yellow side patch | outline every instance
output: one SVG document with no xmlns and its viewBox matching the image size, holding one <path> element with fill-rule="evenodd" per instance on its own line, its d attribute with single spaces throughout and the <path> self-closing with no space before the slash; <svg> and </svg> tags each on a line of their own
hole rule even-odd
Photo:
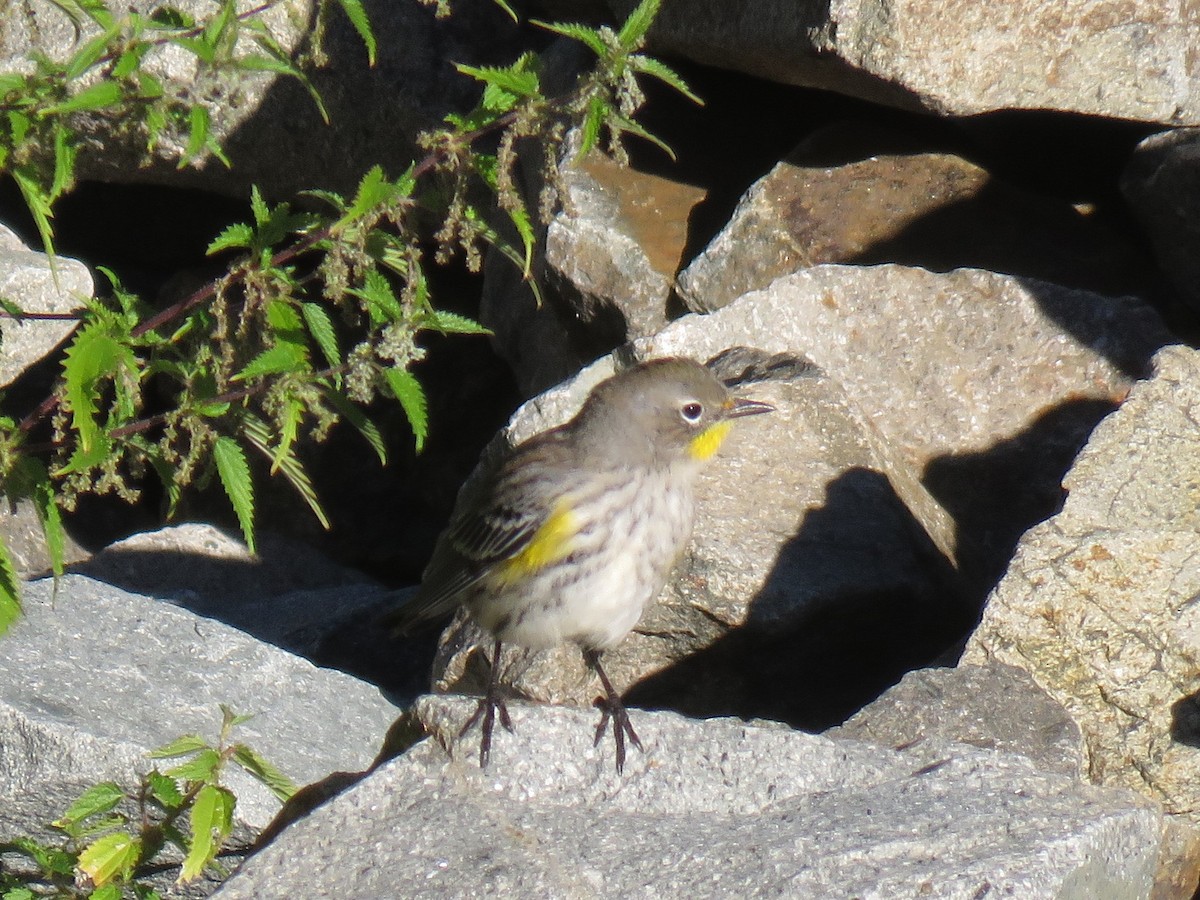
<svg viewBox="0 0 1200 900">
<path fill-rule="evenodd" d="M 689 452 L 692 457 L 698 460 L 706 460 L 716 453 L 728 435 L 733 423 L 730 419 L 715 423 L 707 428 L 692 439 L 689 445 Z"/>
<path fill-rule="evenodd" d="M 576 518 L 567 501 L 560 501 L 545 522 L 540 526 L 524 549 L 498 567 L 497 576 L 502 583 L 508 584 L 522 577 L 532 574 L 565 557 L 571 552 L 571 543 L 578 530 Z"/>
</svg>

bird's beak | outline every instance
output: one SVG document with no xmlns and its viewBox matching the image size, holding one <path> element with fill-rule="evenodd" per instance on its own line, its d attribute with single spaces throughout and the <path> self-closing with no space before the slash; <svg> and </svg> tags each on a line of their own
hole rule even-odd
<svg viewBox="0 0 1200 900">
<path fill-rule="evenodd" d="M 727 418 L 737 418 L 771 412 L 776 409 L 772 404 L 740 397 L 733 397 L 728 401 L 726 414 Z"/>
</svg>

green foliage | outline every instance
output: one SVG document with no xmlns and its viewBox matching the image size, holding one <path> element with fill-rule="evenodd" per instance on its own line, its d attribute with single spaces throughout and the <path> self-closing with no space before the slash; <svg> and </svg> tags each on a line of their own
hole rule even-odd
<svg viewBox="0 0 1200 900">
<path fill-rule="evenodd" d="M 207 248 L 226 267 L 223 276 L 169 306 L 151 311 L 107 270 L 109 296 L 85 302 L 53 393 L 18 423 L 0 414 L 0 482 L 10 500 L 31 500 L 42 524 L 55 572 L 61 572 L 64 541 L 60 509 L 72 509 L 82 493 L 113 494 L 136 501 L 142 479 L 156 476 L 163 484 L 169 516 L 189 485 L 220 484 L 250 548 L 254 549 L 255 478 L 282 476 L 326 528 L 330 524 L 303 463 L 305 448 L 345 420 L 386 463 L 388 451 L 380 430 L 362 410 L 376 401 L 393 402 L 408 419 L 417 451 L 423 450 L 432 425 L 416 367 L 425 356 L 424 334 L 486 335 L 486 329 L 465 317 L 434 308 L 424 248 L 433 242 L 435 262 L 447 262 L 460 252 L 467 267 L 477 271 L 485 246 L 510 259 L 535 291 L 536 213 L 527 208 L 512 179 L 518 140 L 533 137 L 553 158 L 569 126 L 579 126 L 583 152 L 603 142 L 619 154 L 623 134 L 654 140 L 632 118 L 641 100 L 636 77 L 656 77 L 695 99 L 671 69 L 640 51 L 659 2 L 645 0 L 619 29 L 538 22 L 541 27 L 583 42 L 596 55 L 596 67 L 563 96 L 544 95 L 539 56 L 526 52 L 508 66 L 457 67 L 481 86 L 477 107 L 419 138 L 427 155 L 396 176 L 375 165 L 363 174 L 351 198 L 324 189 L 306 192 L 304 210 L 251 189 L 247 218 L 220 229 Z M 267 14 L 283 0 L 265 0 L 240 12 L 236 0 L 215 0 L 201 19 L 166 4 L 145 15 L 112 0 L 52 0 L 79 35 L 65 61 L 32 52 L 28 74 L 0 74 L 0 174 L 12 176 L 50 252 L 54 204 L 74 183 L 77 159 L 103 125 L 144 138 L 146 154 L 174 152 L 180 167 L 225 157 L 204 88 L 265 69 L 300 82 L 324 111 L 307 73 L 322 63 L 321 32 L 329 15 L 346 16 L 373 63 L 379 51 L 362 0 L 319 0 L 316 34 L 305 51 L 290 54 L 266 26 Z M 0 633 L 19 614 L 18 581 L 6 550 L 0 545 Z M 156 65 L 164 48 L 191 55 L 197 72 L 184 83 L 171 82 Z M 127 849 L 115 842 L 95 850 L 96 871 L 120 873 Z M 220 835 L 224 800 L 210 791 L 203 802 L 213 839 Z M 0 319 L 27 316 L 9 301 L 0 301 Z M 442 224 L 432 236 L 424 232 L 432 215 Z M 515 20 L 511 5 L 495 0 Z"/>
<path fill-rule="evenodd" d="M 145 880 L 152 871 L 177 866 L 179 883 L 192 881 L 214 864 L 232 832 L 237 798 L 222 782 L 231 765 L 246 772 L 284 802 L 295 793 L 295 785 L 255 750 L 233 739 L 233 730 L 250 717 L 238 715 L 222 704 L 222 723 L 218 739 L 213 745 L 196 735 L 186 735 L 150 753 L 152 759 L 180 761 L 165 772 L 155 768 L 139 779 L 136 790 L 127 791 L 115 782 L 102 782 L 87 789 L 59 818 L 49 824 L 63 836 L 58 842 L 39 841 L 29 837 L 0 838 L 0 857 L 9 857 L 0 868 L 0 898 L 82 898 L 119 900 L 123 897 L 149 898 L 158 896 Z M 165 857 L 162 853 L 169 845 L 173 852 Z"/>
</svg>

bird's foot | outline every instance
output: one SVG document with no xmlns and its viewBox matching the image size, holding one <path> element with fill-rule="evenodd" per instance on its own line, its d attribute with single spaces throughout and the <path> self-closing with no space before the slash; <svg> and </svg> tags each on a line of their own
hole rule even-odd
<svg viewBox="0 0 1200 900">
<path fill-rule="evenodd" d="M 611 719 L 615 745 L 616 768 L 619 775 L 623 772 L 626 755 L 626 739 L 640 751 L 645 752 L 642 743 L 633 727 L 627 711 L 617 695 L 613 693 L 605 697 L 598 697 L 593 704 L 603 712 L 596 730 L 593 746 L 599 746 Z"/>
<path fill-rule="evenodd" d="M 477 722 L 481 722 L 480 758 L 480 768 L 486 768 L 489 760 L 495 720 L 498 712 L 501 725 L 511 734 L 514 730 L 504 698 L 490 694 L 481 698 L 474 712 L 463 726 L 459 733 L 460 740 Z"/>
</svg>

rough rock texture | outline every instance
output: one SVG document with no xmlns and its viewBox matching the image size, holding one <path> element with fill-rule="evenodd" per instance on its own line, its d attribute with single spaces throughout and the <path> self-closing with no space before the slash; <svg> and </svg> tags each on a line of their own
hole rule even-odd
<svg viewBox="0 0 1200 900">
<path fill-rule="evenodd" d="M 377 690 L 343 674 L 321 669 L 215 621 L 72 574 L 62 579 L 56 595 L 49 580 L 28 584 L 24 596 L 24 615 L 6 635 L 0 661 L 0 807 L 4 795 L 37 792 L 47 781 L 86 785 L 107 778 L 128 784 L 134 773 L 150 768 L 146 752 L 184 734 L 196 732 L 214 740 L 220 723 L 219 703 L 256 716 L 237 733 L 300 785 L 318 780 L 337 770 L 362 770 L 371 763 L 398 712 Z M 237 812 L 243 822 L 261 828 L 276 812 L 279 804 L 263 787 L 235 771 L 228 782 L 239 798 Z"/>
<path fill-rule="evenodd" d="M 775 278 L 822 263 L 900 263 L 941 271 L 967 267 L 1024 276 L 1110 294 L 1127 293 L 1135 283 L 1134 252 L 1065 201 L 1037 195 L 1013 186 L 957 155 L 942 153 L 873 154 L 867 158 L 833 166 L 809 160 L 824 155 L 806 142 L 745 193 L 728 224 L 678 278 L 679 295 L 692 311 L 713 311 L 750 290 L 766 288 Z"/>
<path fill-rule="evenodd" d="M 91 297 L 94 289 L 92 277 L 86 265 L 76 260 L 60 256 L 56 257 L 53 270 L 45 254 L 31 250 L 7 227 L 0 225 L 0 297 L 31 313 L 69 313 L 80 308 L 84 300 Z M 73 332 L 77 325 L 76 321 L 37 320 L 17 322 L 5 317 L 0 322 L 2 341 L 0 348 L 0 387 L 10 384 L 31 365 L 47 355 Z"/>
<path fill-rule="evenodd" d="M 255 183 L 269 196 L 288 197 L 297 191 L 319 187 L 352 194 L 359 179 L 375 163 L 398 175 L 417 153 L 412 140 L 418 130 L 437 123 L 448 109 L 469 107 L 474 101 L 473 81 L 454 72 L 453 63 L 506 62 L 518 54 L 511 42 L 516 26 L 495 4 L 462 4 L 448 20 L 437 20 L 432 9 L 416 0 L 369 0 L 363 3 L 379 46 L 376 65 L 369 68 L 363 44 L 340 9 L 329 15 L 324 47 L 329 65 L 306 73 L 325 103 L 331 121 L 325 124 L 306 89 L 297 82 L 268 72 L 250 72 L 234 81 L 224 74 L 198 73 L 194 56 L 170 44 L 154 49 L 147 57 L 146 68 L 206 102 L 214 135 L 223 141 L 232 169 L 209 157 L 198 168 L 175 169 L 188 134 L 165 135 L 149 166 L 143 165 L 144 141 L 120 136 L 119 124 L 99 114 L 84 125 L 93 141 L 80 163 L 83 175 L 100 180 L 195 187 L 244 198 Z M 43 0 L 14 4 L 0 20 L 0 71 L 25 70 L 30 46 L 42 47 L 54 58 L 66 58 L 76 47 L 74 26 L 61 4 Z M 276 4 L 264 19 L 284 52 L 296 53 L 312 38 L 316 5 L 312 0 L 289 0 Z M 182 0 L 172 5 L 194 16 L 210 17 L 216 8 L 209 0 Z M 243 29 L 236 55 L 263 54 L 261 49 Z M 155 0 L 135 0 L 127 5 L 144 14 L 161 5 Z M 91 38 L 94 28 L 83 16 L 82 41 Z M 238 0 L 241 13 L 257 5 L 251 0 Z"/>
<path fill-rule="evenodd" d="M 1161 268 L 1183 300 L 1194 309 L 1200 309 L 1200 266 L 1195 249 L 1200 239 L 1200 224 L 1193 213 L 1200 198 L 1200 129 L 1183 129 L 1178 131 L 1162 133 L 1146 139 L 1136 149 L 1122 178 L 1121 188 L 1149 238 Z"/>
<path fill-rule="evenodd" d="M 905 753 L 730 720 L 692 722 L 670 714 L 634 714 L 648 752 L 634 753 L 622 778 L 612 772 L 611 752 L 591 749 L 592 715 L 581 710 L 512 708 L 516 734 L 499 734 L 491 768 L 483 775 L 468 761 L 449 761 L 435 740 L 426 741 L 298 824 L 244 866 L 218 893 L 219 898 L 391 896 L 401 884 L 406 896 L 592 896 L 911 897 L 972 898 L 990 894 L 1028 898 L 1133 900 L 1150 896 L 1163 824 L 1154 806 L 1124 791 L 1102 790 L 1042 771 L 1022 757 L 948 745 Z M 454 734 L 473 704 L 436 698 L 419 704 L 420 715 L 440 739 Z"/>
<path fill-rule="evenodd" d="M 7 502 L 0 502 L 0 538 L 12 559 L 17 575 L 22 578 L 39 577 L 51 573 L 52 563 L 46 544 L 45 535 L 35 508 L 31 502 L 24 500 L 12 505 Z M 69 565 L 85 559 L 90 555 L 87 550 L 67 536 L 64 547 L 64 564 Z"/>
<path fill-rule="evenodd" d="M 1175 125 L 1200 124 L 1200 77 L 1191 57 L 1200 35 L 1200 25 L 1187 6 L 1168 0 L 1071 0 L 1062 4 L 1025 0 L 985 5 L 972 0 L 821 0 L 753 0 L 741 3 L 682 0 L 665 5 L 651 32 L 651 49 L 787 83 L 823 88 L 907 108 L 917 108 L 953 115 L 969 115 L 1001 109 L 1050 109 Z M 635 0 L 610 0 L 610 6 L 621 19 L 636 5 Z"/>
<path fill-rule="evenodd" d="M 699 715 L 734 714 L 775 718 L 810 727 L 824 727 L 839 721 L 909 668 L 931 660 L 969 624 L 974 612 L 960 602 L 947 559 L 954 539 L 950 519 L 919 484 L 917 472 L 879 436 L 836 383 L 787 356 L 760 381 L 738 387 L 740 393 L 773 403 L 777 412 L 741 422 L 698 484 L 695 538 L 659 602 L 648 608 L 635 632 L 605 656 L 605 668 L 620 690 L 639 681 L 628 698 L 638 706 L 666 706 Z M 557 702 L 591 703 L 596 689 L 574 647 L 532 655 L 515 648 L 505 658 L 502 680 L 526 696 Z M 507 431 L 514 444 L 571 416 L 596 381 L 613 370 L 608 358 L 522 408 Z M 473 648 L 492 646 L 464 616 L 444 637 L 434 683 L 439 690 L 477 691 L 486 672 Z M 709 322 L 690 316 L 667 330 L 676 352 L 704 358 L 721 348 L 706 342 Z M 727 345 L 757 342 L 762 336 L 749 318 L 720 332 Z"/>
<path fill-rule="evenodd" d="M 902 680 L 842 725 L 825 732 L 826 737 L 855 739 L 903 749 L 922 741 L 948 741 L 1025 756 L 1037 762 L 1043 771 L 1079 775 L 1086 756 L 1080 729 L 1059 703 L 1051 698 L 1021 669 L 995 663 L 981 666 L 966 665 L 955 668 L 929 668 L 908 673 Z"/>
<path fill-rule="evenodd" d="M 1101 423 L 1064 481 L 1070 493 L 1061 513 L 1024 535 L 1008 572 L 990 598 L 982 622 L 967 647 L 965 662 L 994 660 L 1023 668 L 1070 712 L 1083 731 L 1089 752 L 1088 769 L 1094 781 L 1135 787 L 1193 823 L 1200 822 L 1200 652 L 1200 502 L 1200 352 L 1172 346 L 1157 354 L 1155 378 L 1137 385 L 1119 411 Z"/>
<path fill-rule="evenodd" d="M 799 348 L 838 382 L 891 443 L 916 466 L 926 486 L 955 518 L 958 531 L 957 563 L 972 586 L 990 587 L 1001 574 L 1019 534 L 1057 509 L 1061 496 L 1059 480 L 1094 424 L 1122 398 L 1133 380 L 1146 372 L 1152 352 L 1172 339 L 1148 305 L 1131 298 L 1109 298 L 1046 283 L 973 270 L 938 273 L 886 264 L 876 267 L 819 266 L 787 276 L 702 320 L 704 324 L 689 331 L 676 323 L 653 340 L 654 352 L 706 354 L 735 343 L 751 342 L 769 352 Z"/>
</svg>

